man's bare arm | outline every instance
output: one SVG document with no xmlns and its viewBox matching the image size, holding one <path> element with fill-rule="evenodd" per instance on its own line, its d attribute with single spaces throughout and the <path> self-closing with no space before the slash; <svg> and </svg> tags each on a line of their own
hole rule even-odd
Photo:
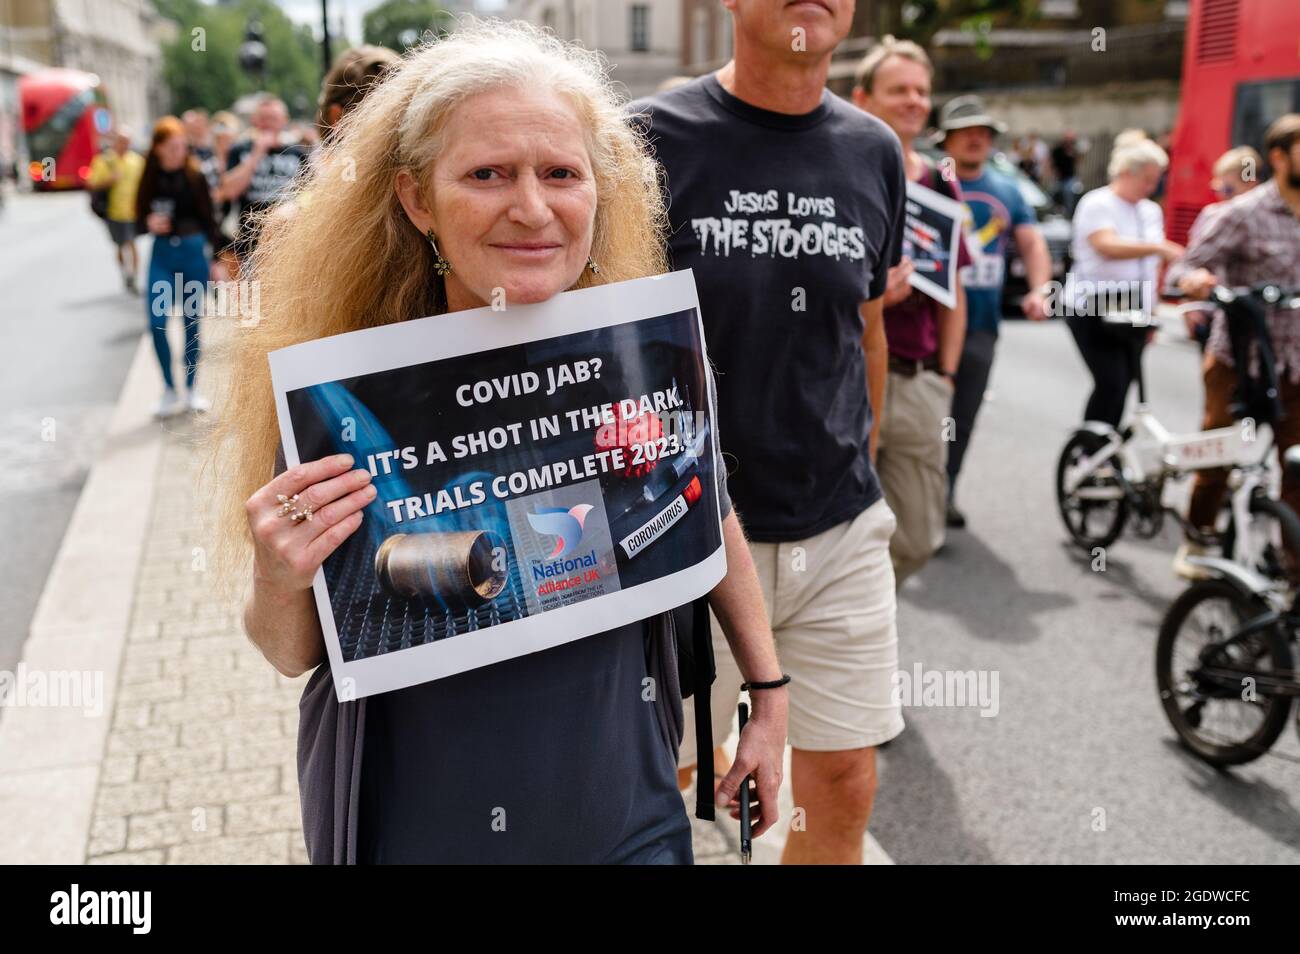
<svg viewBox="0 0 1300 954">
<path fill-rule="evenodd" d="M 883 318 L 884 305 L 883 296 L 863 302 L 859 310 L 864 323 L 862 343 L 865 356 L 868 391 L 872 410 L 872 428 L 870 438 L 870 454 L 874 464 L 880 426 L 884 410 L 886 376 L 888 372 L 888 348 Z"/>
</svg>

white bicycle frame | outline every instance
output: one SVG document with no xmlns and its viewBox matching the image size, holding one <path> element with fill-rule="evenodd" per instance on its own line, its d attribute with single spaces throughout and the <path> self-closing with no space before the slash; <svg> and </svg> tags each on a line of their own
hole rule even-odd
<svg viewBox="0 0 1300 954">
<path fill-rule="evenodd" d="M 1125 496 L 1124 486 L 1080 488 L 1080 484 L 1113 458 L 1118 458 L 1124 482 L 1137 486 L 1158 478 L 1177 478 L 1197 471 L 1225 467 L 1233 469 L 1228 482 L 1232 492 L 1231 507 L 1236 531 L 1234 561 L 1251 566 L 1267 541 L 1252 539 L 1250 501 L 1256 488 L 1266 483 L 1274 434 L 1268 424 L 1255 426 L 1248 418 L 1233 426 L 1179 435 L 1170 433 L 1156 418 L 1147 405 L 1139 403 L 1133 415 L 1129 440 L 1108 425 L 1090 421 L 1083 426 L 1106 439 L 1100 448 L 1071 468 L 1064 477 L 1064 492 L 1083 500 L 1115 500 Z"/>
</svg>

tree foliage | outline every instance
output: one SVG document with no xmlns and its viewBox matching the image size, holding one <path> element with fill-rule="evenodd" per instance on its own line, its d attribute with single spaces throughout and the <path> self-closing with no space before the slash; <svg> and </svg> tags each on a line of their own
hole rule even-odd
<svg viewBox="0 0 1300 954">
<path fill-rule="evenodd" d="M 442 35 L 448 31 L 450 14 L 445 11 L 433 0 L 387 0 L 363 15 L 363 42 L 383 46 L 402 52 L 420 42 L 426 32 Z"/>
<path fill-rule="evenodd" d="M 195 0 L 153 0 L 160 15 L 177 23 L 176 37 L 163 45 L 162 78 L 170 93 L 172 110 L 178 112 L 198 106 L 212 111 L 228 108 L 241 96 L 264 89 L 283 98 L 296 118 L 308 118 L 313 115 L 322 73 L 320 47 L 309 26 L 293 23 L 272 0 L 227 0 L 215 6 Z M 262 82 L 245 71 L 238 58 L 249 20 L 258 20 L 267 52 Z"/>
<path fill-rule="evenodd" d="M 1038 0 L 906 0 L 900 3 L 879 5 L 880 32 L 890 32 L 901 38 L 912 39 L 927 47 L 936 33 L 944 29 L 960 29 L 975 35 L 977 48 L 987 53 L 987 36 L 994 25 L 1026 25 L 1039 17 Z"/>
</svg>

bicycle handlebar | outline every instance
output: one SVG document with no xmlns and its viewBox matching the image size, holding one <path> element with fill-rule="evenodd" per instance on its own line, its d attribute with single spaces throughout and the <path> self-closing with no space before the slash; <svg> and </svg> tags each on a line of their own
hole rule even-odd
<svg viewBox="0 0 1300 954">
<path fill-rule="evenodd" d="M 1282 304 L 1285 308 L 1300 308 L 1300 288 L 1289 287 L 1273 283 L 1259 283 L 1251 286 L 1228 286 L 1217 284 L 1211 289 L 1209 301 L 1227 305 L 1241 297 L 1253 297 L 1268 305 Z M 1177 288 L 1169 288 L 1161 292 L 1161 297 L 1172 302 L 1195 300 Z"/>
</svg>

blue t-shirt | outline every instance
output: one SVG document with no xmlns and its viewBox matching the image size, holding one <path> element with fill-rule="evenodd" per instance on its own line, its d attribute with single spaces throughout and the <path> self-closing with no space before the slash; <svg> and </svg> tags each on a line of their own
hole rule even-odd
<svg viewBox="0 0 1300 954">
<path fill-rule="evenodd" d="M 972 179 L 960 178 L 961 198 L 967 209 L 965 226 L 968 246 L 973 262 L 960 272 L 967 299 L 967 330 L 997 331 L 1001 315 L 1001 301 L 1008 247 L 1017 226 L 1036 223 L 1036 215 L 1022 196 L 1014 180 L 986 165 L 980 175 Z"/>
</svg>

